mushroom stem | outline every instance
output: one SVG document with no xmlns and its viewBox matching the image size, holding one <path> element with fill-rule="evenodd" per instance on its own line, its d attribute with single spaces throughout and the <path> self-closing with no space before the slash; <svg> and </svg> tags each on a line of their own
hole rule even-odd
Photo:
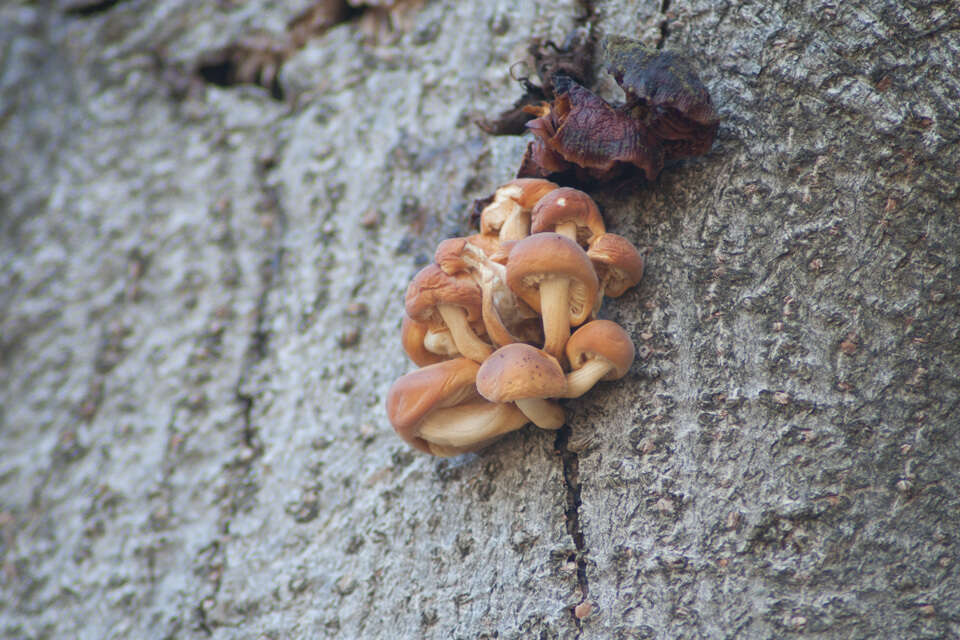
<svg viewBox="0 0 960 640">
<path fill-rule="evenodd" d="M 527 418 L 540 428 L 551 430 L 559 429 L 565 422 L 565 413 L 562 407 L 556 404 L 543 399 L 519 399 L 514 402 Z"/>
<path fill-rule="evenodd" d="M 565 221 L 567 222 L 562 222 L 556 225 L 555 232 L 566 237 L 574 242 L 578 242 L 577 235 L 577 225 L 575 221 Z"/>
<path fill-rule="evenodd" d="M 525 210 L 518 204 L 514 204 L 513 209 L 508 215 L 501 226 L 499 233 L 499 242 L 518 241 L 528 236 L 530 232 L 530 215 L 529 210 Z"/>
<path fill-rule="evenodd" d="M 591 389 L 594 385 L 610 372 L 612 367 L 608 361 L 599 358 L 587 361 L 582 367 L 567 374 L 567 391 L 563 397 L 576 398 L 581 396 Z"/>
<path fill-rule="evenodd" d="M 489 345 L 478 338 L 469 325 L 466 313 L 460 306 L 442 303 L 437 305 L 437 309 L 448 328 L 455 344 L 462 355 L 476 362 L 482 362 L 494 351 Z"/>
<path fill-rule="evenodd" d="M 561 277 L 548 277 L 540 283 L 540 304 L 545 338 L 544 351 L 562 361 L 564 347 L 570 335 L 570 326 L 568 300 L 569 296 L 569 279 Z"/>
<path fill-rule="evenodd" d="M 449 447 L 458 451 L 449 455 L 477 450 L 494 439 L 524 426 L 529 420 L 521 411 L 509 404 L 497 404 L 484 401 L 476 401 L 452 407 L 438 409 L 430 413 L 419 426 L 418 435 L 430 443 L 439 447 Z"/>
<path fill-rule="evenodd" d="M 494 303 L 494 299 L 493 284 L 490 280 L 485 278 L 481 285 L 482 293 L 482 314 L 485 327 L 490 338 L 497 347 L 513 343 L 517 341 L 503 323 L 499 313 Z"/>
</svg>

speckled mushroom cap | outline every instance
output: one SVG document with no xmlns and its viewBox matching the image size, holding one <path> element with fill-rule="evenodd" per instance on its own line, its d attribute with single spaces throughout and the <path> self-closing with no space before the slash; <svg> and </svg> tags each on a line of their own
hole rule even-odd
<svg viewBox="0 0 960 640">
<path fill-rule="evenodd" d="M 422 268 L 412 280 L 407 290 L 405 300 L 405 311 L 412 319 L 424 322 L 429 322 L 435 319 L 435 307 L 442 303 L 460 306 L 466 311 L 468 322 L 473 323 L 481 319 L 482 294 L 479 285 L 466 273 L 454 275 L 447 274 L 435 263 Z"/>
<path fill-rule="evenodd" d="M 605 226 L 600 212 L 596 204 L 590 196 L 579 190 L 568 187 L 560 187 L 550 192 L 538 201 L 531 211 L 531 234 L 554 230 L 557 225 L 566 222 L 574 222 L 577 226 L 577 242 L 585 247 L 593 237 L 605 233 Z"/>
<path fill-rule="evenodd" d="M 621 295 L 628 289 L 641 281 L 644 271 L 644 256 L 625 238 L 613 233 L 604 233 L 593 238 L 587 251 L 588 256 L 594 264 L 599 278 L 604 284 L 604 295 L 611 297 L 617 297 Z"/>
<path fill-rule="evenodd" d="M 579 369 L 589 360 L 601 358 L 608 362 L 612 369 L 601 379 L 606 380 L 614 380 L 624 376 L 632 365 L 635 355 L 635 348 L 627 332 L 615 322 L 600 319 L 592 321 L 584 325 L 572 334 L 566 345 L 565 351 L 572 369 Z"/>
<path fill-rule="evenodd" d="M 500 403 L 528 399 L 552 398 L 562 396 L 566 389 L 566 378 L 558 361 L 546 352 L 529 345 L 521 343 L 514 343 L 502 347 L 493 353 L 481 366 L 477 374 L 476 382 L 478 393 L 488 400 Z"/>
<path fill-rule="evenodd" d="M 539 289 L 539 283 L 547 277 L 566 277 L 570 279 L 569 298 L 569 316 L 571 326 L 577 326 L 585 321 L 594 307 L 599 285 L 593 265 L 583 249 L 576 243 L 556 233 L 537 233 L 517 242 L 511 250 L 507 265 L 507 285 L 537 312 L 541 312 Z"/>
<path fill-rule="evenodd" d="M 437 408 L 448 407 L 480 399 L 474 384 L 479 367 L 477 363 L 466 358 L 457 358 L 421 368 L 402 376 L 389 389 L 386 401 L 387 415 L 396 432 L 410 445 L 427 453 L 433 453 L 427 441 L 417 435 L 417 426 L 426 415 Z"/>
</svg>

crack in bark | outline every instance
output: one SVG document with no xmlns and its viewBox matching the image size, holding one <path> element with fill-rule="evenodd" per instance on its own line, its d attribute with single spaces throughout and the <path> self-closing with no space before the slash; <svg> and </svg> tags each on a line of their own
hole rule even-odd
<svg viewBox="0 0 960 640">
<path fill-rule="evenodd" d="M 568 448 L 568 443 L 573 429 L 567 424 L 557 431 L 555 443 L 555 450 L 561 457 L 564 486 L 566 494 L 566 507 L 565 511 L 567 531 L 573 542 L 576 550 L 575 559 L 577 570 L 577 580 L 581 595 L 580 603 L 587 601 L 589 594 L 589 587 L 586 570 L 587 564 L 585 538 L 580 525 L 581 487 L 579 476 L 579 455 Z M 579 631 L 582 631 L 582 622 L 572 609 L 571 614 Z"/>
<path fill-rule="evenodd" d="M 207 620 L 204 605 L 204 601 L 202 601 L 196 605 L 196 613 L 199 619 L 197 627 L 200 631 L 204 632 L 208 637 L 213 635 L 212 630 Z"/>
<path fill-rule="evenodd" d="M 597 13 L 594 0 L 581 0 L 577 3 L 582 11 L 582 15 L 574 15 L 574 21 L 581 25 L 588 25 L 590 37 L 594 36 Z"/>
<path fill-rule="evenodd" d="M 256 430 L 252 423 L 252 413 L 255 402 L 254 396 L 244 388 L 254 368 L 267 357 L 270 338 L 269 331 L 264 327 L 269 297 L 281 267 L 284 252 L 282 242 L 286 226 L 286 215 L 281 203 L 277 189 L 267 183 L 267 176 L 276 163 L 272 156 L 259 162 L 255 173 L 261 193 L 260 207 L 264 214 L 271 219 L 267 234 L 271 249 L 268 257 L 260 267 L 260 287 L 254 312 L 254 326 L 235 387 L 235 398 L 242 408 L 243 442 L 254 452 L 248 464 L 262 452 L 262 445 L 257 440 Z"/>
<path fill-rule="evenodd" d="M 124 0 L 76 0 L 67 4 L 64 8 L 64 14 L 84 17 L 88 17 L 108 11 Z"/>
<path fill-rule="evenodd" d="M 663 17 L 659 23 L 659 35 L 656 45 L 656 50 L 662 50 L 669 35 L 669 20 L 667 13 L 670 7 L 670 0 L 662 0 L 660 8 L 660 12 Z"/>
</svg>

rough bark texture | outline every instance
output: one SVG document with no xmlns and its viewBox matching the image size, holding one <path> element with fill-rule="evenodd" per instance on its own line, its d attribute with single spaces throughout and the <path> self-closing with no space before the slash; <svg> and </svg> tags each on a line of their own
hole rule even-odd
<svg viewBox="0 0 960 640">
<path fill-rule="evenodd" d="M 960 256 L 960 124 L 960 18 L 953 2 L 644 2 L 593 2 L 598 31 L 636 36 L 696 58 L 724 121 L 710 154 L 667 169 L 656 183 L 626 182 L 595 192 L 611 229 L 650 249 L 644 283 L 603 310 L 629 330 L 641 354 L 627 378 L 566 403 L 570 426 L 558 435 L 528 428 L 479 454 L 443 461 L 410 451 L 390 430 L 382 403 L 390 382 L 408 369 L 398 337 L 403 288 L 442 237 L 466 230 L 466 205 L 513 175 L 527 139 L 486 137 L 470 119 L 508 107 L 520 92 L 507 73 L 533 35 L 561 39 L 585 9 L 575 2 L 428 2 L 378 41 L 363 40 L 355 18 L 311 40 L 281 68 L 282 101 L 258 87 L 207 85 L 182 74 L 202 53 L 255 32 L 280 33 L 301 3 L 126 0 L 96 3 L 6 2 L 0 9 L 0 636 L 12 638 L 377 638 L 941 638 L 960 637 Z M 585 600 L 593 610 L 581 621 L 572 610 Z"/>
</svg>

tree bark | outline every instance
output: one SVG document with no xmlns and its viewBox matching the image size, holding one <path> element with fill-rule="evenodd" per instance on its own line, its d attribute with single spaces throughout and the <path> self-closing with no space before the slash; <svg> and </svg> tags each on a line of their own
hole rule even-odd
<svg viewBox="0 0 960 640">
<path fill-rule="evenodd" d="M 426 2 L 371 36 L 355 13 L 284 57 L 278 78 L 261 73 L 261 88 L 196 68 L 218 46 L 281 34 L 302 3 L 10 2 L 0 8 L 0 202 L 0 636 L 15 638 L 774 638 L 960 638 L 960 220 L 960 71 L 960 20 L 954 3 L 816 2 Z M 627 328 L 640 354 L 627 377 L 564 403 L 569 425 L 556 433 L 527 427 L 480 453 L 441 461 L 411 450 L 392 433 L 382 405 L 390 383 L 409 368 L 399 338 L 404 288 L 443 237 L 468 232 L 468 207 L 515 173 L 528 137 L 490 138 L 472 121 L 510 106 L 521 92 L 508 73 L 533 36 L 559 41 L 586 16 L 598 32 L 630 35 L 693 58 L 723 118 L 718 139 L 708 155 L 671 166 L 652 184 L 637 178 L 594 190 L 609 229 L 649 249 L 644 282 L 601 312 Z"/>
</svg>

